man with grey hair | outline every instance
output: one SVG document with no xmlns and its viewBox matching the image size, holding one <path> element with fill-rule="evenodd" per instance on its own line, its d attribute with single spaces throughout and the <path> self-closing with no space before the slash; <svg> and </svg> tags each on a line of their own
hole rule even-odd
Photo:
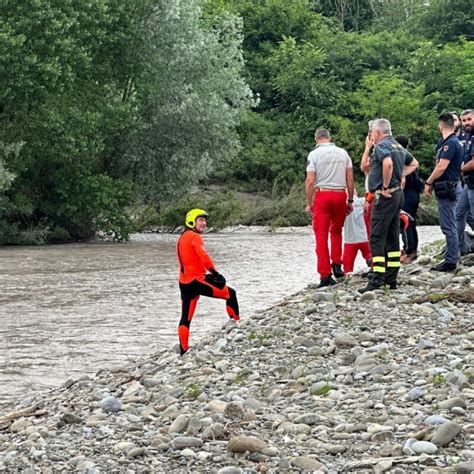
<svg viewBox="0 0 474 474">
<path fill-rule="evenodd" d="M 474 114 L 472 109 L 466 109 L 461 114 L 461 120 L 463 131 L 459 134 L 458 138 L 463 146 L 464 154 L 463 163 L 461 169 L 463 173 L 464 186 L 456 204 L 455 213 L 460 255 L 465 255 L 470 251 L 466 244 L 465 234 L 466 222 L 468 223 L 472 230 L 474 229 L 474 152 L 472 143 L 474 131 Z"/>
<path fill-rule="evenodd" d="M 368 167 L 368 191 L 376 196 L 371 214 L 370 235 L 370 244 L 373 266 L 373 272 L 367 286 L 358 290 L 361 294 L 376 289 L 385 284 L 392 289 L 397 289 L 397 277 L 400 266 L 400 213 L 403 203 L 403 192 L 401 188 L 401 181 L 404 173 L 408 175 L 407 168 L 416 167 L 416 162 L 392 136 L 391 125 L 388 120 L 381 118 L 373 121 L 370 140 L 375 146 L 370 157 L 370 167 Z"/>
<path fill-rule="evenodd" d="M 313 215 L 313 226 L 316 242 L 317 270 L 320 275 L 320 287 L 333 285 L 337 283 L 332 277 L 340 278 L 344 276 L 341 266 L 342 262 L 342 230 L 346 215 L 352 211 L 354 188 L 352 162 L 347 152 L 333 143 L 328 130 L 321 128 L 316 130 L 315 135 L 316 148 L 309 154 L 307 162 L 306 193 L 306 211 Z M 328 241 L 329 233 L 331 237 L 331 251 L 329 252 Z"/>
</svg>

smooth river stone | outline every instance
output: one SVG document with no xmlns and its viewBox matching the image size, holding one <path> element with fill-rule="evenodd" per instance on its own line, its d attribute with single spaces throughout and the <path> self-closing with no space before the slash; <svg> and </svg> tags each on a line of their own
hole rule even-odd
<svg viewBox="0 0 474 474">
<path fill-rule="evenodd" d="M 336 346 L 341 347 L 351 347 L 358 346 L 359 344 L 357 340 L 351 335 L 347 333 L 341 333 L 336 336 L 335 341 Z"/>
<path fill-rule="evenodd" d="M 29 424 L 28 420 L 22 419 L 15 421 L 10 427 L 10 431 L 13 433 L 18 433 L 24 430 Z"/>
<path fill-rule="evenodd" d="M 458 474 L 472 474 L 474 471 L 474 461 L 470 461 L 468 462 L 464 462 L 454 466 L 455 472 Z"/>
<path fill-rule="evenodd" d="M 297 424 L 305 424 L 310 426 L 315 425 L 319 423 L 324 423 L 328 421 L 323 417 L 315 413 L 308 413 L 299 416 L 294 419 L 294 423 Z"/>
<path fill-rule="evenodd" d="M 178 438 L 173 439 L 172 443 L 173 445 L 176 449 L 195 448 L 199 448 L 203 445 L 203 441 L 199 438 L 193 437 L 176 437 Z"/>
<path fill-rule="evenodd" d="M 209 411 L 223 414 L 227 406 L 227 403 L 223 401 L 219 400 L 212 400 L 212 401 L 208 403 L 208 407 Z"/>
<path fill-rule="evenodd" d="M 289 460 L 293 466 L 300 469 L 304 471 L 316 471 L 322 469 L 324 465 L 316 459 L 308 457 L 301 456 L 299 457 L 293 457 Z"/>
<path fill-rule="evenodd" d="M 189 416 L 184 414 L 181 414 L 173 421 L 168 431 L 169 434 L 174 433 L 183 433 L 187 426 L 189 421 Z"/>
<path fill-rule="evenodd" d="M 424 441 L 417 441 L 410 446 L 411 450 L 417 454 L 433 454 L 437 452 L 438 448 L 436 445 L 430 442 Z"/>
<path fill-rule="evenodd" d="M 431 415 L 424 420 L 424 424 L 427 425 L 440 425 L 445 423 L 449 421 L 449 420 L 440 415 Z"/>
<path fill-rule="evenodd" d="M 113 413 L 120 411 L 121 407 L 121 402 L 116 397 L 112 396 L 106 396 L 100 403 L 100 405 L 103 411 Z"/>
<path fill-rule="evenodd" d="M 458 397 L 454 397 L 443 401 L 439 402 L 438 407 L 442 410 L 450 410 L 455 407 L 460 407 L 465 409 L 466 408 L 466 404 L 464 400 L 462 398 Z"/>
<path fill-rule="evenodd" d="M 243 453 L 247 451 L 252 452 L 260 452 L 267 447 L 265 442 L 255 437 L 251 436 L 236 436 L 238 437 L 231 438 L 228 443 L 228 448 L 230 452 L 235 453 Z"/>
<path fill-rule="evenodd" d="M 449 444 L 461 431 L 461 427 L 453 422 L 448 422 L 438 427 L 433 436 L 431 441 L 435 444 L 439 446 L 445 446 Z"/>
<path fill-rule="evenodd" d="M 222 468 L 216 473 L 219 474 L 243 474 L 244 471 L 240 468 L 236 466 L 229 466 Z"/>
</svg>

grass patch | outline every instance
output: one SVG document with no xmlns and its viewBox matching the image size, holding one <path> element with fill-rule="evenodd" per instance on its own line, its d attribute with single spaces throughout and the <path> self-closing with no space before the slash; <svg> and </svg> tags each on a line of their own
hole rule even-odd
<svg viewBox="0 0 474 474">
<path fill-rule="evenodd" d="M 186 396 L 187 398 L 195 400 L 196 399 L 201 395 L 202 391 L 201 387 L 197 384 L 191 384 L 186 391 Z"/>
<path fill-rule="evenodd" d="M 325 385 L 319 389 L 312 392 L 313 395 L 327 395 L 331 390 L 330 386 L 326 384 L 327 385 Z"/>
<path fill-rule="evenodd" d="M 445 376 L 442 374 L 437 374 L 433 377 L 432 381 L 433 385 L 438 386 L 445 384 L 446 382 Z"/>
<path fill-rule="evenodd" d="M 262 342 L 267 339 L 268 339 L 268 336 L 264 334 L 259 334 L 254 331 L 253 331 L 248 335 L 248 339 L 249 341 L 253 341 L 257 340 L 261 342 Z"/>
<path fill-rule="evenodd" d="M 445 300 L 455 303 L 474 304 L 474 293 L 458 290 L 450 290 L 452 291 L 437 293 L 432 293 L 419 296 L 408 301 L 408 303 L 417 303 L 419 304 L 428 302 L 431 303 L 436 303 Z"/>
</svg>

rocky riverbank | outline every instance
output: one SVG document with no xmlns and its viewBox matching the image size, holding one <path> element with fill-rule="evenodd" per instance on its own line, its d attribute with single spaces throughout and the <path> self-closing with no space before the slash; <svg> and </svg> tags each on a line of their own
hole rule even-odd
<svg viewBox="0 0 474 474">
<path fill-rule="evenodd" d="M 71 472 L 104 473 L 180 472 L 243 473 L 266 472 L 421 472 L 432 474 L 439 472 L 474 472 L 474 422 L 472 414 L 474 395 L 474 327 L 472 313 L 474 295 L 474 259 L 466 260 L 455 274 L 436 274 L 428 271 L 431 257 L 425 257 L 403 269 L 399 291 L 381 290 L 359 296 L 356 290 L 364 282 L 356 275 L 329 290 L 310 287 L 262 313 L 244 316 L 240 324 L 230 321 L 213 334 L 195 343 L 185 358 L 169 352 L 156 353 L 128 365 L 65 381 L 63 386 L 30 400 L 13 412 L 0 417 L 0 472 L 44 473 Z"/>
</svg>

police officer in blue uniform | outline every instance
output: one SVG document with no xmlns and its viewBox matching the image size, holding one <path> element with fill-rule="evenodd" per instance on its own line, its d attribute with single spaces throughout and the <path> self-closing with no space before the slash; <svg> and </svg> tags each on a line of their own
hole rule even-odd
<svg viewBox="0 0 474 474">
<path fill-rule="evenodd" d="M 456 269 L 459 258 L 458 236 L 456 226 L 455 212 L 456 202 L 462 190 L 460 183 L 460 169 L 463 158 L 463 148 L 454 131 L 454 121 L 452 113 L 443 113 L 438 118 L 442 138 L 438 143 L 436 151 L 436 165 L 433 171 L 425 183 L 424 195 L 431 197 L 434 191 L 438 205 L 440 227 L 446 239 L 447 244 L 444 261 L 435 266 L 430 270 L 445 272 L 452 271 Z"/>
<path fill-rule="evenodd" d="M 468 109 L 461 112 L 461 120 L 463 129 L 458 137 L 464 148 L 464 154 L 462 172 L 463 170 L 464 186 L 462 192 L 456 205 L 456 221 L 459 244 L 459 248 L 461 255 L 467 254 L 469 250 L 467 247 L 465 239 L 465 233 L 466 221 L 473 231 L 474 229 L 474 172 L 472 160 L 472 146 L 474 127 L 474 115 L 473 110 Z"/>
</svg>

